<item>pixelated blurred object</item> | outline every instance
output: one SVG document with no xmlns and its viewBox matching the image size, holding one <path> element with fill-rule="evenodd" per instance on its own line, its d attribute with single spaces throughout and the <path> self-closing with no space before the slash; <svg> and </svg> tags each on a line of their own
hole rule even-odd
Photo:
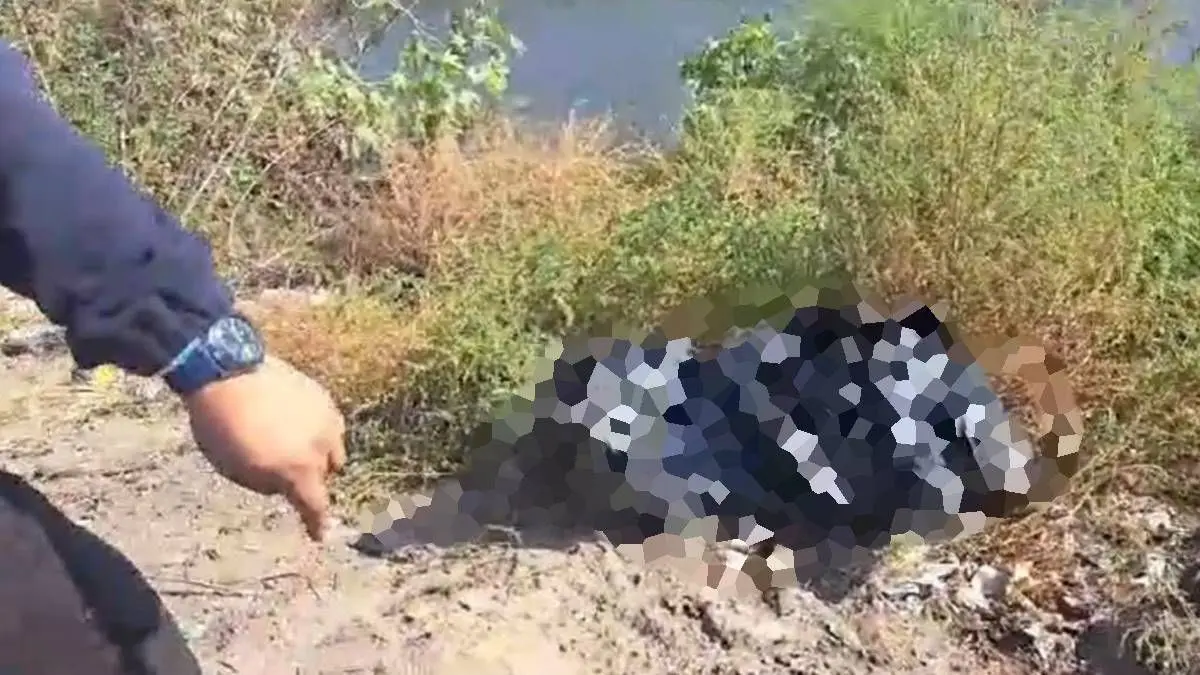
<svg viewBox="0 0 1200 675">
<path fill-rule="evenodd" d="M 1010 338 L 971 352 L 934 308 L 918 302 L 890 305 L 855 288 L 755 295 L 755 302 L 697 303 L 669 317 L 662 329 L 646 335 L 590 336 L 564 341 L 536 379 L 532 397 L 520 400 L 481 431 L 465 472 L 429 502 L 427 539 L 461 538 L 491 522 L 518 528 L 599 530 L 615 545 L 638 545 L 661 534 L 793 551 L 796 569 L 847 565 L 907 532 L 933 542 L 979 532 L 990 518 L 1002 518 L 1059 495 L 1078 466 L 1083 424 L 1062 365 L 1033 343 Z M 1033 436 L 1016 423 L 992 386 L 988 374 L 1021 377 L 1039 414 Z M 379 546 L 402 541 L 396 524 L 420 522 L 411 508 L 374 533 Z"/>
</svg>

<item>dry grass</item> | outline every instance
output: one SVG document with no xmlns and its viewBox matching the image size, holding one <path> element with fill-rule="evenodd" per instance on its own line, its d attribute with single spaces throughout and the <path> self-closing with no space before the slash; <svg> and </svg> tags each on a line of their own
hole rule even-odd
<svg viewBox="0 0 1200 675">
<path fill-rule="evenodd" d="M 352 409 L 369 404 L 403 387 L 405 367 L 409 358 L 420 346 L 419 320 L 383 300 L 364 295 L 337 295 L 318 305 L 304 304 L 274 305 L 247 307 L 245 312 L 258 322 L 272 351 L 318 379 L 330 389 L 344 408 Z"/>
<path fill-rule="evenodd" d="M 327 277 L 332 267 L 321 255 L 323 238 L 368 200 L 373 189 L 338 152 L 342 129 L 336 120 L 317 119 L 310 111 L 300 89 L 304 50 L 319 34 L 320 8 L 309 0 L 273 0 L 233 3 L 222 0 L 134 0 L 98 3 L 85 0 L 19 1 L 0 6 L 0 32 L 14 41 L 33 61 L 46 93 L 59 109 L 188 225 L 210 236 L 220 265 L 230 275 L 247 282 L 305 281 Z"/>
<path fill-rule="evenodd" d="M 512 122 L 500 121 L 473 132 L 465 142 L 447 138 L 427 149 L 403 148 L 389 161 L 385 188 L 375 201 L 372 218 L 344 227 L 337 240 L 341 265 L 368 273 L 399 268 L 437 275 L 438 268 L 458 262 L 449 248 L 457 241 L 484 248 L 497 238 L 520 236 L 524 230 L 548 223 L 586 223 L 605 220 L 606 214 L 623 205 L 625 167 L 607 126 L 600 122 L 563 126 L 548 134 L 522 133 Z"/>
<path fill-rule="evenodd" d="M 414 366 L 413 359 L 428 358 L 430 333 L 443 320 L 456 293 L 472 293 L 471 280 L 479 277 L 473 269 L 499 249 L 527 239 L 532 231 L 584 244 L 603 240 L 596 236 L 618 213 L 635 207 L 647 195 L 634 191 L 624 179 L 628 149 L 614 146 L 604 125 L 598 124 L 562 127 L 555 136 L 521 134 L 510 123 L 481 129 L 465 143 L 443 142 L 422 150 L 403 148 L 388 166 L 386 187 L 352 225 L 341 228 L 336 246 L 342 267 L 363 276 L 400 273 L 416 276 L 416 288 L 401 305 L 353 290 L 318 306 L 271 307 L 259 312 L 273 349 L 326 381 L 350 408 L 368 407 L 399 396 L 413 386 L 406 376 Z"/>
</svg>

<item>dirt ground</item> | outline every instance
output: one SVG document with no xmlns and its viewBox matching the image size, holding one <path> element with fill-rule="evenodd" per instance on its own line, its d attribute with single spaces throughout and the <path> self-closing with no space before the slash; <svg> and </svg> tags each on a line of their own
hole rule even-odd
<svg viewBox="0 0 1200 675">
<path fill-rule="evenodd" d="M 367 557 L 347 545 L 360 530 L 346 525 L 323 545 L 310 544 L 282 502 L 252 495 L 216 476 L 190 443 L 182 413 L 166 398 L 141 385 L 74 382 L 70 359 L 58 346 L 0 358 L 0 466 L 26 477 L 72 517 L 120 548 L 155 585 L 191 640 L 208 674 L 276 675 L 354 673 L 452 675 L 502 675 L 531 672 L 556 674 L 720 675 L 858 673 L 1030 673 L 982 648 L 954 639 L 947 628 L 899 605 L 874 602 L 865 590 L 835 605 L 803 590 L 785 591 L 770 599 L 705 599 L 696 584 L 667 569 L 649 569 L 599 544 L 584 543 L 565 551 L 517 549 L 502 545 L 444 550 L 424 549 L 389 559 Z M 369 522 L 368 514 L 342 514 L 356 526 Z M 8 304 L 9 331 L 20 313 Z"/>
</svg>

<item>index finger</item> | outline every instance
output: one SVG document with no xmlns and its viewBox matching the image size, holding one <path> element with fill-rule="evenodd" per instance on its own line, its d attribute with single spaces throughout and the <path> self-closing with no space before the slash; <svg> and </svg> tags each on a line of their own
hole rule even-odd
<svg viewBox="0 0 1200 675">
<path fill-rule="evenodd" d="M 334 432 L 329 440 L 330 446 L 328 453 L 328 469 L 329 473 L 336 473 L 341 471 L 345 465 L 346 461 L 345 438 L 346 429 L 344 417 L 339 415 L 337 421 Z"/>
<path fill-rule="evenodd" d="M 314 541 L 322 541 L 330 506 L 330 496 L 322 475 L 312 472 L 307 472 L 299 479 L 289 484 L 285 491 L 285 496 L 299 515 L 307 531 L 309 537 Z"/>
</svg>

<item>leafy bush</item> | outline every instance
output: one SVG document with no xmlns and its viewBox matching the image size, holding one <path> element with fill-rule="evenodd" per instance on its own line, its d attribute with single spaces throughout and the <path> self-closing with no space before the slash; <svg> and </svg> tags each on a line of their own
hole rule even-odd
<svg viewBox="0 0 1200 675">
<path fill-rule="evenodd" d="M 486 112 L 485 95 L 494 102 L 508 90 L 509 56 L 522 52 L 523 44 L 499 20 L 495 8 L 481 0 L 463 9 L 450 11 L 446 38 L 440 38 L 418 24 L 400 52 L 396 66 L 382 82 L 366 82 L 347 61 L 314 49 L 309 52 L 312 67 L 300 72 L 299 85 L 311 110 L 326 118 L 347 119 L 350 127 L 342 151 L 353 158 L 386 156 L 399 143 L 424 144 L 449 134 L 458 134 L 477 126 Z M 401 7 L 395 0 L 370 0 L 360 9 L 394 17 Z"/>
<path fill-rule="evenodd" d="M 1032 334 L 1052 341 L 1078 368 L 1078 379 L 1098 405 L 1120 404 L 1113 397 L 1148 386 L 1135 364 L 1193 347 L 1179 343 L 1179 332 L 1191 333 L 1180 311 L 1192 298 L 1198 221 L 1195 185 L 1198 169 L 1187 102 L 1195 90 L 1195 69 L 1163 66 L 1148 51 L 1154 29 L 1117 12 L 1083 14 L 1059 6 L 1036 11 L 980 0 L 904 0 L 885 4 L 854 1 L 819 5 L 799 32 L 771 31 L 764 22 L 747 22 L 685 64 L 683 71 L 698 99 L 689 117 L 692 145 L 703 147 L 714 117 L 727 116 L 734 97 L 773 96 L 777 103 L 757 118 L 774 120 L 759 154 L 784 155 L 805 168 L 815 189 L 827 248 L 857 277 L 891 293 L 914 293 L 950 301 L 969 333 Z"/>
</svg>

